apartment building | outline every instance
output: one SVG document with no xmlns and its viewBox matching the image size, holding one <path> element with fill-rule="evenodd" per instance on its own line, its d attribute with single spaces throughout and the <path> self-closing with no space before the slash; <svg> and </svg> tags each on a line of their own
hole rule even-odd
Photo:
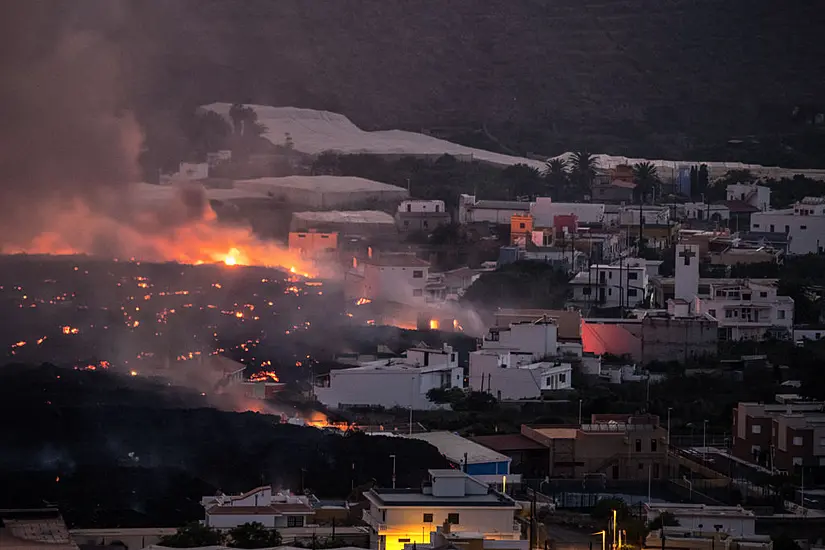
<svg viewBox="0 0 825 550">
<path fill-rule="evenodd" d="M 416 200 L 404 200 L 399 205 L 395 217 L 399 232 L 403 234 L 407 234 L 415 232 L 430 232 L 439 226 L 448 224 L 452 221 L 450 215 L 446 210 L 444 201 L 440 200 Z"/>
<path fill-rule="evenodd" d="M 438 527 L 448 524 L 451 532 L 481 534 L 483 539 L 510 541 L 522 540 L 521 529 L 515 521 L 515 512 L 521 508 L 516 502 L 506 495 L 493 490 L 489 485 L 461 471 L 452 469 L 429 469 L 429 481 L 419 488 L 392 489 L 374 488 L 364 493 L 370 507 L 363 512 L 363 520 L 370 527 L 372 548 L 379 550 L 402 550 L 406 544 L 427 544 Z"/>
<path fill-rule="evenodd" d="M 798 400 L 784 403 L 770 404 L 740 402 L 733 410 L 732 432 L 734 437 L 733 446 L 733 454 L 738 458 L 776 470 L 792 471 L 795 466 L 825 466 L 825 407 L 823 402 Z"/>
<path fill-rule="evenodd" d="M 579 273 L 570 280 L 573 292 L 572 304 L 581 305 L 592 305 L 600 307 L 636 307 L 644 303 L 647 294 L 648 278 L 646 267 L 639 265 L 615 265 L 593 264 L 587 271 Z"/>
<path fill-rule="evenodd" d="M 609 415 L 593 414 L 589 422 L 578 425 L 522 425 L 521 435 L 547 448 L 548 455 L 544 459 L 546 475 L 553 477 L 581 477 L 587 474 L 602 474 L 611 479 L 629 479 L 640 480 L 665 478 L 666 474 L 667 447 L 667 430 L 660 425 L 658 415 Z M 501 449 L 502 454 L 509 454 Z"/>
<path fill-rule="evenodd" d="M 795 204 L 792 208 L 754 213 L 751 217 L 750 229 L 754 231 L 785 234 L 789 240 L 786 253 L 792 254 L 825 253 L 825 197 L 806 197 Z"/>
</svg>

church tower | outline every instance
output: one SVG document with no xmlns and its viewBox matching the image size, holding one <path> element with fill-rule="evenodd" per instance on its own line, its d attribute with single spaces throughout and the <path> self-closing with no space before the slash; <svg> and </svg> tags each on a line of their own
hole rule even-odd
<svg viewBox="0 0 825 550">
<path fill-rule="evenodd" d="M 692 304 L 698 292 L 699 278 L 699 248 L 697 245 L 685 244 L 676 244 L 675 271 L 675 298 L 685 300 Z"/>
</svg>

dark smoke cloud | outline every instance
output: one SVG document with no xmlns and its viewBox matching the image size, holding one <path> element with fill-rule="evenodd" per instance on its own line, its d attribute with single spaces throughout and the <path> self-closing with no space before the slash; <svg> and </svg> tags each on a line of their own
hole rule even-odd
<svg viewBox="0 0 825 550">
<path fill-rule="evenodd" d="M 143 137 L 131 111 L 121 61 L 121 52 L 109 38 L 128 14 L 125 3 L 116 0 L 103 3 L 4 1 L 0 2 L 0 164 L 0 231 L 7 235 L 35 234 L 48 223 L 49 210 L 72 197 L 82 198 L 89 206 L 108 199 L 109 195 L 101 190 L 114 190 L 139 178 L 137 161 Z"/>
</svg>

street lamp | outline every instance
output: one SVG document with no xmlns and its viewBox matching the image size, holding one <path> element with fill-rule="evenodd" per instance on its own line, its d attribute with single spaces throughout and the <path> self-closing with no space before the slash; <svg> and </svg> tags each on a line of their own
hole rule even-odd
<svg viewBox="0 0 825 550">
<path fill-rule="evenodd" d="M 706 443 L 706 435 L 708 420 L 704 419 L 706 420 L 703 420 L 703 445 L 702 456 L 703 464 L 705 463 L 706 459 L 707 446 Z"/>
<path fill-rule="evenodd" d="M 613 542 L 613 547 L 615 550 L 617 539 L 616 541 L 617 529 L 617 511 L 618 510 L 614 509 L 612 510 L 613 516 L 612 530 Z"/>
<path fill-rule="evenodd" d="M 593 535 L 601 535 L 602 539 L 602 550 L 606 550 L 606 532 L 605 530 L 601 530 L 601 531 L 593 533 Z"/>
<path fill-rule="evenodd" d="M 395 489 L 396 487 L 396 455 L 394 454 L 389 455 L 392 459 L 393 466 L 392 471 L 392 488 Z"/>
</svg>

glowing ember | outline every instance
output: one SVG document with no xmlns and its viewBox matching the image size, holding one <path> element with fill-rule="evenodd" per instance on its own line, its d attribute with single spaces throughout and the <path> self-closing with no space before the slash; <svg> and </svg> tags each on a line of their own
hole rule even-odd
<svg viewBox="0 0 825 550">
<path fill-rule="evenodd" d="M 363 298 L 359 298 L 356 303 L 357 306 L 363 305 L 371 303 L 372 300 L 362 297 Z"/>
<path fill-rule="evenodd" d="M 249 380 L 252 382 L 279 382 L 279 378 L 275 372 L 269 371 L 260 371 L 250 376 Z"/>
<path fill-rule="evenodd" d="M 137 371 L 133 370 L 131 370 L 130 373 L 131 377 L 132 375 L 133 377 L 138 375 Z"/>
<path fill-rule="evenodd" d="M 73 334 L 77 334 L 79 333 L 79 329 L 69 326 L 62 326 L 62 330 L 63 334 L 68 335 Z"/>
</svg>

